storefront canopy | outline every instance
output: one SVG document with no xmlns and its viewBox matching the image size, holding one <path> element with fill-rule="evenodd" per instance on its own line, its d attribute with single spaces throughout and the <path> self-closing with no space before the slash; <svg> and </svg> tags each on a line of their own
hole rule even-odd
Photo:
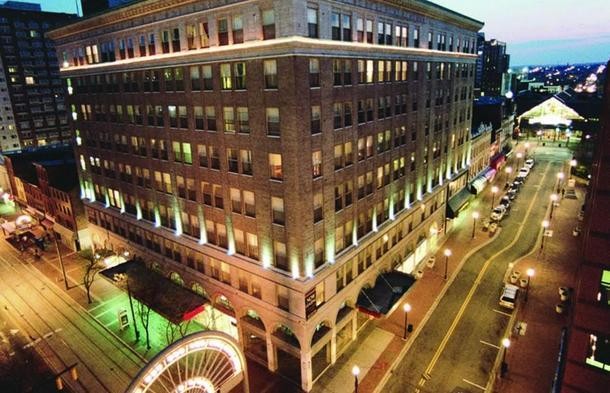
<svg viewBox="0 0 610 393">
<path fill-rule="evenodd" d="M 544 125 L 569 125 L 574 120 L 583 120 L 583 117 L 573 109 L 557 98 L 558 97 L 553 96 L 524 113 L 518 118 L 523 119 L 527 119 L 529 124 L 534 124 L 538 123 Z"/>
<path fill-rule="evenodd" d="M 372 288 L 366 288 L 361 290 L 357 301 L 357 305 L 359 310 L 376 318 L 387 315 L 393 308 L 402 296 L 408 291 L 415 281 L 414 277 L 398 271 L 390 271 L 392 272 L 382 273 L 377 277 L 375 284 Z"/>
<path fill-rule="evenodd" d="M 465 208 L 474 196 L 467 188 L 464 188 L 450 198 L 447 205 L 447 216 L 450 218 L 456 218 L 459 214 L 459 212 Z"/>
<path fill-rule="evenodd" d="M 154 271 L 147 269 L 143 262 L 132 260 L 102 271 L 101 274 L 116 283 L 121 280 L 127 279 L 131 296 L 147 306 L 173 323 L 177 324 L 191 319 L 204 310 L 204 304 L 209 303 L 207 299 L 175 283 Z"/>
</svg>

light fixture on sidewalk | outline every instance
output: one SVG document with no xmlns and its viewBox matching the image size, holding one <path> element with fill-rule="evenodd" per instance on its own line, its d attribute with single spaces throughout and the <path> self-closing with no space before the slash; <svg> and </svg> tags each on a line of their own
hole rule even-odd
<svg viewBox="0 0 610 393">
<path fill-rule="evenodd" d="M 476 211 L 472 213 L 473 223 L 472 238 L 476 237 L 475 236 L 476 224 L 476 222 L 479 217 L 479 213 Z"/>
<path fill-rule="evenodd" d="M 535 272 L 533 268 L 529 268 L 526 273 L 528 277 L 528 283 L 527 281 L 526 291 L 524 299 L 525 302 L 529 301 L 528 300 L 528 294 L 532 279 L 535 273 Z"/>
<path fill-rule="evenodd" d="M 509 176 L 512 172 L 512 168 L 511 166 L 507 166 L 504 170 L 506 175 L 505 177 L 505 181 L 507 184 L 509 180 Z"/>
<path fill-rule="evenodd" d="M 405 303 L 403 306 L 404 316 L 404 327 L 403 340 L 406 340 L 407 336 L 408 322 L 408 314 L 411 309 L 412 309 L 410 304 L 409 303 Z"/>
<path fill-rule="evenodd" d="M 501 367 L 501 376 L 505 376 L 504 375 L 508 368 L 508 366 L 506 362 L 506 358 L 508 349 L 509 348 L 511 343 L 509 338 L 504 338 L 502 341 L 503 353 Z"/>
<path fill-rule="evenodd" d="M 540 249 L 542 250 L 544 247 L 545 234 L 547 229 L 549 226 L 549 221 L 547 220 L 543 220 L 542 223 L 542 238 L 541 245 Z"/>
<path fill-rule="evenodd" d="M 550 214 L 549 219 L 552 219 L 553 215 L 554 206 L 556 202 L 558 199 L 558 195 L 554 193 L 550 195 L 551 205 Z"/>
<path fill-rule="evenodd" d="M 492 196 L 492 202 L 490 208 L 490 212 L 492 211 L 494 206 L 495 200 L 495 196 L 499 189 L 497 186 L 492 186 L 491 190 Z"/>
<path fill-rule="evenodd" d="M 563 180 L 565 176 L 563 172 L 559 172 L 558 174 L 557 172 L 557 177 L 558 181 L 557 184 L 557 188 L 556 192 L 559 193 L 560 191 L 561 185 Z"/>
<path fill-rule="evenodd" d="M 358 377 L 360 373 L 360 370 L 358 366 L 356 365 L 354 365 L 352 369 L 352 373 L 354 377 L 354 379 L 355 393 L 358 393 Z"/>
<path fill-rule="evenodd" d="M 444 250 L 445 260 L 445 267 L 444 276 L 444 280 L 447 280 L 448 274 L 448 260 L 449 258 L 452 254 L 451 250 L 447 248 L 447 249 Z"/>
</svg>

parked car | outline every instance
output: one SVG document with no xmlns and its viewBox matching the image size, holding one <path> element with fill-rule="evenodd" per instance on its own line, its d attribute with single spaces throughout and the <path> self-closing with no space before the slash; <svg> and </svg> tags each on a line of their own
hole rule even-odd
<svg viewBox="0 0 610 393">
<path fill-rule="evenodd" d="M 499 305 L 506 308 L 510 309 L 514 309 L 516 304 L 519 291 L 519 287 L 515 285 L 509 284 L 505 284 L 502 290 L 499 301 Z"/>
<path fill-rule="evenodd" d="M 515 179 L 513 182 L 511 187 L 516 189 L 519 190 L 523 183 L 524 178 L 518 178 L 520 177 L 516 178 Z"/>
<path fill-rule="evenodd" d="M 525 167 L 531 170 L 534 166 L 535 162 L 533 158 L 529 158 L 531 159 L 527 159 L 524 164 Z"/>
<path fill-rule="evenodd" d="M 522 167 L 519 171 L 517 175 L 517 177 L 522 177 L 524 178 L 528 176 L 530 171 L 529 168 L 525 167 Z"/>
<path fill-rule="evenodd" d="M 510 195 L 504 195 L 500 200 L 499 204 L 505 206 L 505 207 L 507 210 L 510 209 L 511 204 L 511 200 L 509 196 Z"/>
<path fill-rule="evenodd" d="M 491 219 L 495 221 L 500 221 L 504 216 L 506 212 L 506 209 L 504 205 L 497 205 L 493 210 L 490 216 Z"/>
<path fill-rule="evenodd" d="M 506 194 L 509 198 L 510 200 L 514 200 L 518 192 L 518 189 L 516 188 L 511 187 L 507 192 L 507 194 Z"/>
</svg>

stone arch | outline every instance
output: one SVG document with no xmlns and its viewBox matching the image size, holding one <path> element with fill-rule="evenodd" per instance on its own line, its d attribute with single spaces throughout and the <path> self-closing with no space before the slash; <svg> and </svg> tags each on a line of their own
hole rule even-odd
<svg viewBox="0 0 610 393">
<path fill-rule="evenodd" d="M 330 320 L 326 319 L 324 319 L 318 323 L 311 334 L 310 340 L 311 346 L 312 346 L 329 331 L 334 327 L 334 322 Z"/>
<path fill-rule="evenodd" d="M 231 313 L 235 314 L 236 310 L 233 301 L 227 296 L 223 293 L 222 292 L 218 292 L 213 295 L 212 299 L 212 303 L 215 308 L 219 307 L 226 311 L 230 311 Z"/>
<path fill-rule="evenodd" d="M 250 322 L 254 322 L 255 326 L 257 321 L 261 322 L 259 327 L 266 332 L 269 325 L 257 311 L 250 307 L 242 307 L 236 314 L 239 320 L 246 318 L 248 318 Z"/>
<path fill-rule="evenodd" d="M 193 281 L 189 287 L 191 291 L 200 295 L 204 297 L 209 300 L 210 296 L 206 289 L 202 286 L 199 282 Z"/>
<path fill-rule="evenodd" d="M 283 341 L 291 344 L 297 348 L 301 349 L 301 346 L 299 338 L 295 332 L 288 326 L 280 323 L 275 325 L 272 331 L 273 335 Z"/>
<path fill-rule="evenodd" d="M 180 286 L 184 287 L 185 285 L 184 279 L 182 277 L 179 273 L 175 271 L 171 271 L 168 276 L 169 279 L 174 283 Z"/>
</svg>

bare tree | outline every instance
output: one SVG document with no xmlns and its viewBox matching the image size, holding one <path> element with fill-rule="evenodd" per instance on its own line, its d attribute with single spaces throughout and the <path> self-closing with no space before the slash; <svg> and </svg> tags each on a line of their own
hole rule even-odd
<svg viewBox="0 0 610 393">
<path fill-rule="evenodd" d="M 93 251 L 90 248 L 82 250 L 79 255 L 86 260 L 86 264 L 84 273 L 83 278 L 83 284 L 86 290 L 87 298 L 89 304 L 93 303 L 92 302 L 90 291 L 92 285 L 95 280 L 96 276 L 104 267 L 99 258 L 97 258 Z"/>
</svg>

